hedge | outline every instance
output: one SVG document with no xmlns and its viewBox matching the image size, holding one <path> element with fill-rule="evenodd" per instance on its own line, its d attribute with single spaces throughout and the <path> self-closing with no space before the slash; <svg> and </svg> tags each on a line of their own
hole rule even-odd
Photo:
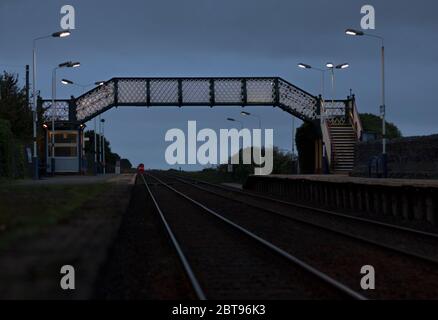
<svg viewBox="0 0 438 320">
<path fill-rule="evenodd" d="M 0 177 L 13 178 L 22 178 L 25 176 L 26 168 L 26 162 L 24 150 L 24 145 L 15 139 L 12 133 L 10 123 L 6 120 L 0 119 Z"/>
</svg>

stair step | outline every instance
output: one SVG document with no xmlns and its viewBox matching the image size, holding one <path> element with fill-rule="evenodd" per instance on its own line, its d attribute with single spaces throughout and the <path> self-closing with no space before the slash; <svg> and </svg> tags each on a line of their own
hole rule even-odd
<svg viewBox="0 0 438 320">
<path fill-rule="evenodd" d="M 355 141 L 356 137 L 354 135 L 346 134 L 332 134 L 332 138 L 347 138 L 354 139 Z"/>
</svg>

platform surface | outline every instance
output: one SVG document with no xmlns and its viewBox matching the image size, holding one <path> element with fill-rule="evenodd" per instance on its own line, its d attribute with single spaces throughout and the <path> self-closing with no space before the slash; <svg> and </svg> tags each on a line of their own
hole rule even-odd
<svg viewBox="0 0 438 320">
<path fill-rule="evenodd" d="M 259 176 L 258 179 L 278 179 L 301 180 L 305 180 L 318 182 L 343 183 L 359 184 L 364 185 L 368 185 L 396 187 L 402 187 L 406 186 L 422 188 L 438 188 L 438 180 L 425 180 L 403 179 L 387 179 L 367 178 L 351 177 L 343 175 L 270 175 L 268 176 Z"/>
<path fill-rule="evenodd" d="M 16 185 L 58 185 L 85 184 L 89 184 L 105 182 L 112 183 L 119 183 L 132 184 L 135 178 L 135 174 L 122 174 L 118 175 L 112 174 L 106 174 L 108 175 L 86 176 L 80 176 L 76 175 L 68 176 L 64 176 L 46 177 L 39 180 L 34 180 L 30 179 L 24 180 L 20 180 L 13 183 Z"/>
<path fill-rule="evenodd" d="M 243 186 L 241 184 L 235 183 L 222 183 L 222 185 L 233 188 L 241 190 L 243 189 Z"/>
</svg>

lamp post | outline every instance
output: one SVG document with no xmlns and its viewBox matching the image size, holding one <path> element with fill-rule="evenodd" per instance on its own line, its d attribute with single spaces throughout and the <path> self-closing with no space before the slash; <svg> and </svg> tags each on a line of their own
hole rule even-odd
<svg viewBox="0 0 438 320">
<path fill-rule="evenodd" d="M 56 108 L 55 104 L 56 96 L 56 73 L 58 69 L 65 68 L 75 68 L 80 66 L 80 62 L 73 62 L 69 61 L 60 64 L 56 67 L 53 69 L 52 76 L 52 100 L 51 109 L 52 115 L 51 119 L 52 124 L 51 145 L 51 172 L 53 176 L 55 173 L 55 128 Z"/>
<path fill-rule="evenodd" d="M 32 88 L 33 102 L 33 152 L 34 174 L 34 179 L 39 179 L 39 166 L 38 162 L 37 139 L 37 125 L 38 121 L 37 108 L 37 74 L 36 76 L 37 70 L 37 56 L 36 47 L 37 41 L 53 37 L 56 38 L 62 38 L 70 36 L 71 32 L 67 30 L 56 32 L 51 35 L 36 38 L 33 40 L 32 63 L 32 80 L 33 84 Z"/>
<path fill-rule="evenodd" d="M 262 127 L 261 118 L 259 115 L 251 113 L 244 111 L 242 111 L 241 114 L 243 116 L 252 116 L 257 118 L 258 120 L 259 128 L 261 131 Z"/>
<path fill-rule="evenodd" d="M 310 65 L 302 63 L 299 63 L 298 66 L 299 68 L 304 69 L 311 69 L 317 71 L 321 73 L 321 93 L 324 100 L 325 92 L 325 74 L 327 70 L 325 69 L 324 69 L 313 67 Z"/>
<path fill-rule="evenodd" d="M 335 66 L 333 63 L 330 62 L 326 64 L 327 69 L 331 72 L 332 92 L 332 104 L 334 103 L 335 97 L 335 69 L 341 70 L 349 68 L 350 65 L 347 63 L 340 64 Z"/>
<path fill-rule="evenodd" d="M 345 32 L 346 35 L 353 36 L 364 36 L 373 38 L 378 39 L 381 43 L 380 56 L 381 54 L 381 103 L 380 110 L 382 121 L 382 152 L 383 172 L 383 176 L 387 179 L 387 154 L 386 145 L 387 141 L 386 134 L 386 119 L 385 121 L 386 113 L 386 95 L 385 72 L 385 46 L 384 37 L 377 35 L 369 34 L 359 30 L 351 29 L 347 29 Z"/>
<path fill-rule="evenodd" d="M 320 113 L 320 120 L 321 126 L 322 126 L 324 122 L 324 118 L 323 116 L 325 112 L 324 109 L 325 88 L 325 74 L 328 69 L 317 68 L 307 64 L 302 63 L 298 63 L 298 67 L 302 69 L 310 69 L 315 70 L 321 73 L 321 85 L 322 103 Z M 293 140 L 293 142 L 292 153 L 296 152 L 295 151 L 295 145 Z M 293 127 L 294 127 L 295 127 L 295 123 L 293 123 Z M 294 133 L 295 132 L 294 128 L 293 129 Z M 294 140 L 294 135 L 293 138 Z"/>
<path fill-rule="evenodd" d="M 257 118 L 258 120 L 259 126 L 260 132 L 262 128 L 261 117 L 259 115 L 250 113 L 245 111 L 243 111 L 242 110 L 241 115 L 246 116 L 252 116 Z M 261 147 L 260 145 L 259 152 L 259 159 L 262 159 L 261 158 Z M 294 122 L 294 118 L 293 116 L 293 120 Z M 260 161 L 262 160 L 260 160 L 258 160 Z M 261 132 L 260 133 L 261 135 Z"/>
<path fill-rule="evenodd" d="M 79 128 L 80 138 L 80 147 L 81 145 L 80 154 L 80 162 L 81 174 L 85 174 L 86 172 L 84 164 L 85 148 L 85 133 L 86 125 L 84 124 L 80 124 Z"/>
<path fill-rule="evenodd" d="M 243 129 L 243 122 L 235 119 L 233 118 L 227 118 L 228 121 L 232 122 L 236 122 L 240 123 L 241 129 Z"/>
<path fill-rule="evenodd" d="M 101 143 L 102 149 L 101 156 L 102 158 L 103 172 L 104 176 L 106 173 L 106 167 L 105 150 L 105 133 L 104 129 L 105 119 L 101 119 L 102 126 Z"/>
</svg>

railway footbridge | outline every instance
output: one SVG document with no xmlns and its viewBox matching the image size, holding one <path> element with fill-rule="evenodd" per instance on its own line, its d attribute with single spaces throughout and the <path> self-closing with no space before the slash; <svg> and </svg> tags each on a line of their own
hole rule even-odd
<svg viewBox="0 0 438 320">
<path fill-rule="evenodd" d="M 315 172 L 323 172 L 325 161 L 330 172 L 347 173 L 352 170 L 354 161 L 354 147 L 356 142 L 361 139 L 362 128 L 353 95 L 345 100 L 325 101 L 319 96 L 315 96 L 278 77 L 250 77 L 204 78 L 113 78 L 85 93 L 79 97 L 68 100 L 56 100 L 53 106 L 51 100 L 39 99 L 39 106 L 42 110 L 44 126 L 48 129 L 46 135 L 46 141 L 51 141 L 51 120 L 55 117 L 55 172 L 81 172 L 81 152 L 84 141 L 81 132 L 84 124 L 97 116 L 114 107 L 138 106 L 143 107 L 187 107 L 244 106 L 277 107 L 295 117 L 319 127 L 320 139 L 315 144 Z M 52 172 L 51 163 L 46 160 L 47 171 Z M 50 150 L 46 147 L 45 158 L 51 157 Z M 56 134 L 70 137 L 65 141 L 61 136 L 58 140 Z"/>
</svg>

